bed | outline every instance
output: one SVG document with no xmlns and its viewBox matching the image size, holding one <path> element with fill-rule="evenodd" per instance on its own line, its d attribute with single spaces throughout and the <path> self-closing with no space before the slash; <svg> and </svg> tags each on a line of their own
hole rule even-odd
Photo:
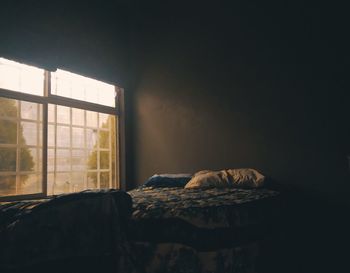
<svg viewBox="0 0 350 273">
<path fill-rule="evenodd" d="M 165 181 L 162 177 L 160 184 L 144 185 L 131 191 L 101 190 L 62 195 L 47 199 L 23 201 L 0 204 L 0 272 L 21 272 L 31 270 L 38 272 L 42 269 L 49 267 L 61 272 L 68 267 L 76 272 L 94 272 L 103 268 L 104 272 L 188 273 L 239 272 L 258 272 L 256 268 L 262 256 L 262 243 L 283 230 L 284 196 L 278 191 L 263 187 L 256 188 L 224 187 L 186 188 L 189 178 L 179 177 Z"/>
<path fill-rule="evenodd" d="M 147 272 L 191 272 L 195 273 L 214 272 L 256 272 L 256 265 L 260 256 L 261 242 L 276 234 L 281 228 L 281 218 L 283 214 L 283 198 L 279 192 L 265 188 L 259 189 L 221 188 L 195 189 L 187 189 L 180 187 L 142 187 L 128 192 L 133 199 L 133 209 L 128 234 L 129 240 L 133 242 L 134 250 L 142 267 Z"/>
</svg>

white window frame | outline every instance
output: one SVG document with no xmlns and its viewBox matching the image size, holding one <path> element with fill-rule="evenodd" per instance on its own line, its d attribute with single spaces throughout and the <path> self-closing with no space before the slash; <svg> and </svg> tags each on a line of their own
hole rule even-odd
<svg viewBox="0 0 350 273">
<path fill-rule="evenodd" d="M 21 101 L 25 101 L 42 104 L 42 119 L 42 143 L 42 193 L 5 196 L 0 196 L 0 201 L 8 201 L 34 199 L 45 198 L 49 197 L 47 188 L 48 182 L 47 178 L 48 174 L 47 164 L 48 158 L 48 105 L 50 104 L 59 105 L 91 111 L 108 114 L 116 116 L 115 122 L 116 130 L 116 149 L 115 153 L 116 157 L 116 178 L 117 182 L 114 182 L 113 188 L 126 190 L 125 180 L 125 119 L 124 96 L 124 89 L 114 84 L 116 97 L 115 98 L 115 107 L 112 107 L 73 99 L 51 94 L 51 72 L 44 69 L 44 95 L 42 96 L 34 95 L 0 88 L 0 97 Z"/>
</svg>

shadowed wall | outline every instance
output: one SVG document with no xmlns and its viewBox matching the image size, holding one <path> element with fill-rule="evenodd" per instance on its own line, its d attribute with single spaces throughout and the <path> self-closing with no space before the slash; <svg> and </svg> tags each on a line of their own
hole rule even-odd
<svg viewBox="0 0 350 273">
<path fill-rule="evenodd" d="M 136 13 L 131 37 L 133 65 L 131 89 L 134 93 L 133 107 L 134 141 L 134 180 L 137 185 L 154 173 L 194 172 L 201 169 L 216 169 L 242 167 L 254 167 L 280 181 L 337 198 L 340 188 L 349 192 L 348 173 L 346 156 L 349 152 L 347 114 L 343 83 L 342 48 L 341 24 L 336 31 L 331 27 L 342 23 L 325 18 L 325 13 L 333 15 L 323 7 L 298 3 L 269 5 L 265 4 L 250 4 L 197 6 L 165 5 L 144 6 Z"/>
</svg>

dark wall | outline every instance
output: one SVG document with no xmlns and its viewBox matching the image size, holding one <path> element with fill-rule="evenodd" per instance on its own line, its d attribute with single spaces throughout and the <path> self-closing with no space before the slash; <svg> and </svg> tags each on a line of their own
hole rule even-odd
<svg viewBox="0 0 350 273">
<path fill-rule="evenodd" d="M 141 6 L 133 15 L 133 26 L 131 36 L 133 67 L 130 87 L 133 92 L 134 160 L 133 179 L 137 185 L 154 173 L 194 172 L 201 169 L 217 169 L 243 167 L 254 167 L 283 183 L 295 185 L 334 198 L 349 192 L 349 180 L 346 155 L 350 153 L 348 132 L 349 126 L 345 87 L 344 38 L 341 34 L 344 27 L 339 11 L 305 2 L 245 4 L 239 4 L 196 5 L 173 3 Z"/>
<path fill-rule="evenodd" d="M 5 0 L 1 2 L 0 31 L 1 35 L 0 52 L 2 56 L 28 63 L 32 63 L 49 69 L 64 68 L 71 71 L 99 78 L 99 79 L 121 84 L 125 84 L 126 70 L 126 65 L 128 57 L 126 45 L 127 41 L 127 6 L 122 0 L 110 2 L 86 1 L 46 1 L 36 0 L 20 1 L 16 0 L 12 1 Z"/>
</svg>

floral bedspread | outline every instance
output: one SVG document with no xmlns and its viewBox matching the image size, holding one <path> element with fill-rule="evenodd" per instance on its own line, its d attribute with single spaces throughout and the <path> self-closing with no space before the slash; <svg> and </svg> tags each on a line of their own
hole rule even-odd
<svg viewBox="0 0 350 273">
<path fill-rule="evenodd" d="M 132 190 L 128 192 L 131 196 L 133 201 L 133 207 L 132 220 L 159 219 L 180 219 L 190 224 L 200 228 L 212 228 L 241 227 L 249 225 L 258 224 L 267 221 L 276 216 L 276 208 L 279 192 L 266 189 L 247 189 L 227 188 L 195 189 L 173 188 L 155 188 L 147 187 Z"/>
</svg>

